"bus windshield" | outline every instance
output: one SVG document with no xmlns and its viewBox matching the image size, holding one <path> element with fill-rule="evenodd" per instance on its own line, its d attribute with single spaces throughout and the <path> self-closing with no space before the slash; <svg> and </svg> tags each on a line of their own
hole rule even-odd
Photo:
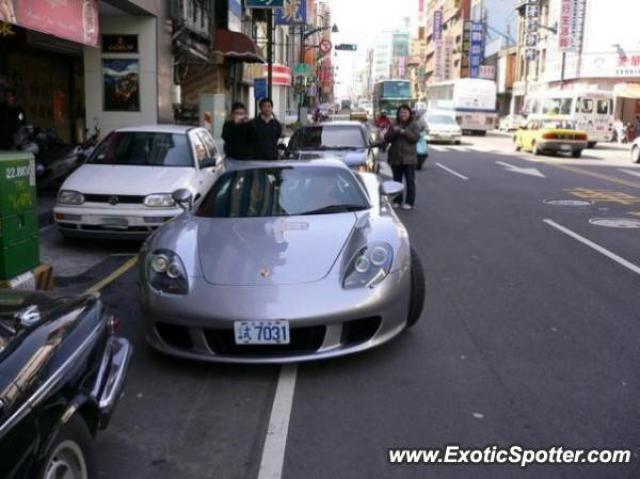
<svg viewBox="0 0 640 479">
<path fill-rule="evenodd" d="M 404 98 L 408 99 L 412 97 L 411 86 L 410 82 L 406 81 L 386 81 L 383 85 L 383 90 L 382 94 L 383 98 Z"/>
</svg>

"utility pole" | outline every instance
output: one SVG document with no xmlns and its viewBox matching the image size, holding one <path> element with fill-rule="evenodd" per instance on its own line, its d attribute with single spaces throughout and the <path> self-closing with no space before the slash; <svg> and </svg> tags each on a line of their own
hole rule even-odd
<svg viewBox="0 0 640 479">
<path fill-rule="evenodd" d="M 273 86 L 273 10 L 268 8 L 266 12 L 267 20 L 267 60 L 268 68 L 267 83 L 267 87 L 268 97 L 272 100 Z"/>
</svg>

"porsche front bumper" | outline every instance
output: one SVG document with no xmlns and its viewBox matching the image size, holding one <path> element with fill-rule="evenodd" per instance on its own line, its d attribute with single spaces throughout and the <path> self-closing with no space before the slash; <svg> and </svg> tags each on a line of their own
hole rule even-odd
<svg viewBox="0 0 640 479">
<path fill-rule="evenodd" d="M 214 286 L 201 279 L 193 280 L 189 294 L 185 296 L 166 295 L 158 292 L 146 284 L 142 284 L 141 296 L 145 321 L 146 339 L 151 346 L 164 353 L 186 358 L 217 362 L 250 363 L 279 363 L 307 361 L 334 357 L 366 350 L 391 340 L 406 328 L 410 296 L 410 273 L 407 269 L 391 274 L 373 289 L 366 288 L 346 290 L 341 287 L 338 277 L 331 275 L 318 282 L 299 285 L 273 286 Z M 292 342 L 288 345 L 262 346 L 235 345 L 233 330 L 235 321 L 247 321 L 252 320 L 289 320 Z"/>
</svg>

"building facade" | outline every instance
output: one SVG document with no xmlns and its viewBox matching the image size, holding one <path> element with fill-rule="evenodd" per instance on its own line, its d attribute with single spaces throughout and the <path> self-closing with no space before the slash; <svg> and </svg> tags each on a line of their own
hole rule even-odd
<svg viewBox="0 0 640 479">
<path fill-rule="evenodd" d="M 612 92 L 615 98 L 614 117 L 630 123 L 640 112 L 640 43 L 638 39 L 636 19 L 640 17 L 640 2 L 631 2 L 624 0 L 539 0 L 539 28 L 529 32 L 531 25 L 527 20 L 527 3 L 522 0 L 517 3 L 519 12 L 516 82 L 514 86 L 513 111 L 521 111 L 525 97 L 546 90 L 600 90 Z"/>
</svg>

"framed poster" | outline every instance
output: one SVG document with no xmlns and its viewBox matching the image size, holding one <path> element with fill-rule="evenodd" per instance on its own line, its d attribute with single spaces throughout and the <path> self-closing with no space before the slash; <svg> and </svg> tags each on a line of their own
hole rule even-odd
<svg viewBox="0 0 640 479">
<path fill-rule="evenodd" d="M 104 111 L 140 111 L 140 96 L 139 59 L 102 59 L 103 75 Z"/>
</svg>

